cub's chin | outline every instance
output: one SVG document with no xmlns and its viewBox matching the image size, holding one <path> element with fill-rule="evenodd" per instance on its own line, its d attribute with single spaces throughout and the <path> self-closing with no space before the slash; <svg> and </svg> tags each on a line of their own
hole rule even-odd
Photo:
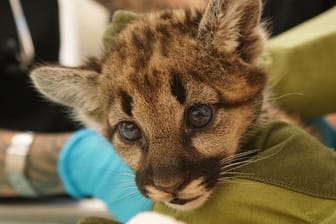
<svg viewBox="0 0 336 224">
<path fill-rule="evenodd" d="M 202 206 L 206 202 L 210 195 L 213 189 L 213 186 L 209 186 L 206 182 L 206 177 L 198 177 L 190 182 L 181 189 L 177 188 L 163 190 L 161 186 L 161 188 L 156 187 L 152 185 L 148 185 L 143 188 L 138 188 L 144 190 L 142 191 L 146 197 L 151 199 L 151 200 L 163 203 L 169 207 L 177 210 L 188 211 L 196 209 Z"/>
<path fill-rule="evenodd" d="M 163 202 L 169 207 L 178 210 L 184 211 L 188 211 L 196 209 L 202 206 L 206 202 L 209 197 L 211 193 L 211 191 L 209 191 L 205 193 L 197 197 L 196 197 L 189 199 L 175 199 L 168 202 Z"/>
</svg>

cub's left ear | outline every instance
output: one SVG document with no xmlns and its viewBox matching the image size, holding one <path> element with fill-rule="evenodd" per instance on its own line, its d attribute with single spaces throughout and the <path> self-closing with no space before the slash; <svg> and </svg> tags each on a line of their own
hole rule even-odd
<svg viewBox="0 0 336 224">
<path fill-rule="evenodd" d="M 222 55 L 235 53 L 241 57 L 247 62 L 253 61 L 261 53 L 266 36 L 260 24 L 260 21 L 262 6 L 261 0 L 210 0 L 200 23 L 198 36 L 204 46 L 208 48 L 210 47 L 218 53 Z"/>
<path fill-rule="evenodd" d="M 95 72 L 95 71 L 77 68 L 71 68 L 52 66 L 44 66 L 36 69 L 31 72 L 31 78 L 36 88 L 44 95 L 51 100 L 58 103 L 74 108 L 77 113 L 83 114 L 90 114 L 96 111 L 99 107 L 99 99 L 100 95 L 99 86 L 99 73 Z"/>
</svg>

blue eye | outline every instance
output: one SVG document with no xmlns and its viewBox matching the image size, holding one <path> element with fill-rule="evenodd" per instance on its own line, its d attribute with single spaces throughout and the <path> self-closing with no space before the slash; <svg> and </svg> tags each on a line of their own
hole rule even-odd
<svg viewBox="0 0 336 224">
<path fill-rule="evenodd" d="M 118 124 L 118 128 L 120 136 L 124 139 L 128 141 L 135 141 L 141 138 L 141 132 L 137 125 L 131 122 L 122 122 Z"/>
<path fill-rule="evenodd" d="M 213 115 L 213 110 L 211 106 L 207 105 L 197 105 L 193 106 L 188 109 L 186 117 L 187 123 L 190 127 L 195 128 L 201 128 L 205 127 L 211 122 Z"/>
</svg>

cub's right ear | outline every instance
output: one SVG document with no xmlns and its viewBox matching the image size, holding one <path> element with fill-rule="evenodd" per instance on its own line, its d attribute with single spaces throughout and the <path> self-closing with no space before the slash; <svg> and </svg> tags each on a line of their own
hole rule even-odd
<svg viewBox="0 0 336 224">
<path fill-rule="evenodd" d="M 99 79 L 100 75 L 95 71 L 77 68 L 71 68 L 52 66 L 44 66 L 36 69 L 31 72 L 31 78 L 36 88 L 44 95 L 51 100 L 64 105 L 72 107 L 76 110 L 88 114 L 96 111 L 99 107 L 99 99 L 100 95 L 99 84 Z"/>
</svg>

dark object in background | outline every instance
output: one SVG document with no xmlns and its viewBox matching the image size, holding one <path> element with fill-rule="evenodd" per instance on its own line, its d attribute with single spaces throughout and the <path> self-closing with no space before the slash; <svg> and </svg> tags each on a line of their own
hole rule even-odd
<svg viewBox="0 0 336 224">
<path fill-rule="evenodd" d="M 336 4 L 336 0 L 264 0 L 264 6 L 263 19 L 266 19 L 266 21 L 270 21 L 270 27 L 271 35 L 273 36 L 285 31 L 313 17 L 329 9 Z"/>
<path fill-rule="evenodd" d="M 71 131 L 77 128 L 73 121 L 70 120 L 66 110 L 62 107 L 48 102 L 41 97 L 35 90 L 30 82 L 27 71 L 20 70 L 16 55 L 20 50 L 20 46 L 18 42 L 17 32 L 9 2 L 8 0 L 2 0 L 0 3 L 0 98 L 0 128 L 20 131 L 27 130 L 42 132 L 54 132 Z M 59 17 L 58 4 L 57 0 L 29 0 L 21 1 L 23 10 L 32 36 L 36 53 L 35 61 L 38 63 L 58 63 L 60 41 L 59 28 Z"/>
</svg>

